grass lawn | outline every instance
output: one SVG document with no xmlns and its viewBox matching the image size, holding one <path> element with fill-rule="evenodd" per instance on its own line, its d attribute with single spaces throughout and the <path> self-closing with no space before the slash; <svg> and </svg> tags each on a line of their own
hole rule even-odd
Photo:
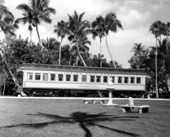
<svg viewBox="0 0 170 137">
<path fill-rule="evenodd" d="M 124 137 L 128 136 L 145 137 L 170 137 L 170 101 L 134 100 L 135 104 L 138 105 L 142 104 L 145 105 L 150 105 L 149 113 L 145 113 L 141 114 L 137 113 L 122 113 L 120 108 L 114 108 L 104 107 L 99 104 L 91 104 L 85 105 L 82 100 L 76 100 L 38 99 L 27 99 L 19 98 L 15 99 L 5 98 L 0 98 L 0 137 Z M 126 104 L 129 102 L 126 100 L 115 100 L 114 103 L 121 104 Z"/>
</svg>

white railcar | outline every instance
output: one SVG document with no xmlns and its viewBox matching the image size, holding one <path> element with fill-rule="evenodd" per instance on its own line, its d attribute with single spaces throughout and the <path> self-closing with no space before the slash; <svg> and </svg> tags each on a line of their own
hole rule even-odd
<svg viewBox="0 0 170 137">
<path fill-rule="evenodd" d="M 39 92 L 46 91 L 56 92 L 61 91 L 76 91 L 81 93 L 83 90 L 83 93 L 87 91 L 93 92 L 94 91 L 106 91 L 108 87 L 112 87 L 116 91 L 120 92 L 121 91 L 125 92 L 129 91 L 129 92 L 133 91 L 138 92 L 143 92 L 145 91 L 146 79 L 147 75 L 145 71 L 143 70 L 123 69 L 103 68 L 91 67 L 69 66 L 59 66 L 55 65 L 39 64 L 24 64 L 19 67 L 17 71 L 22 71 L 23 73 L 23 88 L 25 92 L 30 92 L 31 94 L 36 92 L 39 91 Z M 108 83 L 111 82 L 111 84 Z"/>
</svg>

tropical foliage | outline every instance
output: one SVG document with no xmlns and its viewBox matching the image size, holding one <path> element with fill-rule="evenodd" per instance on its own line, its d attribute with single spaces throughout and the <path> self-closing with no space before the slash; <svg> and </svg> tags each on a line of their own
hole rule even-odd
<svg viewBox="0 0 170 137">
<path fill-rule="evenodd" d="M 58 22 L 56 26 L 53 27 L 55 27 L 54 32 L 57 33 L 58 37 L 61 37 L 60 45 L 59 50 L 59 63 L 58 63 L 60 66 L 61 62 L 61 44 L 66 35 L 67 33 L 68 35 L 68 22 L 66 22 L 62 20 L 59 22 Z"/>
<path fill-rule="evenodd" d="M 38 25 L 43 21 L 47 23 L 51 23 L 52 19 L 51 21 L 50 14 L 54 14 L 56 13 L 55 9 L 54 9 L 50 7 L 49 6 L 49 0 L 29 0 L 29 4 L 24 4 L 26 3 L 18 5 L 17 8 L 18 9 L 23 11 L 23 17 L 17 19 L 16 21 L 17 23 L 19 22 L 23 22 L 24 24 L 28 23 L 29 24 L 28 29 L 30 32 L 30 38 L 32 42 L 32 27 L 35 27 L 36 29 L 36 30 L 38 37 L 40 43 L 41 40 L 39 32 Z"/>
<path fill-rule="evenodd" d="M 50 7 L 49 6 L 49 0 L 29 0 L 29 4 L 19 4 L 16 8 L 22 11 L 22 16 L 16 20 L 11 12 L 3 5 L 3 1 L 0 1 L 0 33 L 5 33 L 5 39 L 1 40 L 0 47 L 0 76 L 2 80 L 0 81 L 1 85 L 5 82 L 6 87 L 5 94 L 13 94 L 13 92 L 21 83 L 21 78 L 22 74 L 16 73 L 16 70 L 20 64 L 27 63 L 58 64 L 56 65 L 70 65 L 102 67 L 108 67 L 121 68 L 121 66 L 118 62 L 114 61 L 108 43 L 108 35 L 112 32 L 116 32 L 120 29 L 123 29 L 121 22 L 117 17 L 115 13 L 109 13 L 104 17 L 100 15 L 96 17 L 96 19 L 90 22 L 84 18 L 85 12 L 79 14 L 75 10 L 72 15 L 68 14 L 68 20 L 62 20 L 56 23 L 54 27 L 54 31 L 57 35 L 57 39 L 50 37 L 42 40 L 39 33 L 39 25 L 43 22 L 48 23 L 52 22 L 50 15 L 56 13 L 56 10 Z M 132 49 L 133 55 L 129 61 L 131 68 L 136 69 L 145 69 L 150 77 L 147 83 L 147 90 L 152 91 L 156 90 L 156 85 L 158 85 L 158 89 L 160 96 L 164 93 L 169 93 L 168 84 L 170 76 L 170 44 L 169 40 L 170 30 L 170 22 L 165 23 L 160 21 L 155 21 L 148 29 L 155 37 L 156 41 L 155 45 L 148 48 L 140 43 L 135 43 Z M 30 32 L 30 36 L 29 40 L 21 37 L 16 37 L 15 30 L 18 29 L 18 23 L 28 24 L 28 29 Z M 100 54 L 94 55 L 89 52 L 91 43 L 89 37 L 91 34 L 94 39 L 98 37 L 100 41 Z M 109 63 L 102 53 L 102 46 L 103 38 L 105 38 L 106 46 L 111 60 Z M 35 44 L 32 39 L 32 31 L 35 26 L 39 42 L 38 44 Z"/>
<path fill-rule="evenodd" d="M 133 51 L 134 54 L 133 55 L 129 61 L 130 64 L 132 68 L 137 69 L 145 69 L 149 75 L 150 76 L 149 80 L 147 84 L 147 88 L 148 92 L 150 92 L 156 95 L 158 93 L 152 92 L 155 91 L 156 85 L 155 87 L 156 81 L 156 70 L 157 72 L 157 86 L 159 95 L 158 96 L 162 97 L 166 95 L 166 97 L 170 97 L 170 93 L 168 87 L 169 80 L 170 76 L 169 74 L 170 70 L 170 49 L 170 43 L 168 43 L 168 39 L 164 38 L 162 42 L 159 42 L 159 44 L 157 48 L 157 54 L 155 54 L 156 50 L 156 48 L 155 46 L 147 48 L 146 49 L 144 45 L 143 47 L 141 43 L 135 45 L 132 51 Z M 157 56 L 157 71 L 155 68 L 155 56 Z"/>
<path fill-rule="evenodd" d="M 88 40 L 87 35 L 90 31 L 89 30 L 90 26 L 90 22 L 86 20 L 83 20 L 83 17 L 85 13 L 81 13 L 80 15 L 75 11 L 73 15 L 67 15 L 69 16 L 68 27 L 68 33 L 69 37 L 68 38 L 71 42 L 76 48 L 78 57 L 80 58 L 84 66 L 87 67 L 87 66 L 80 52 L 80 48 L 82 48 L 87 44 L 85 43 L 91 44 L 88 42 L 87 42 Z M 86 43 L 83 42 L 81 41 L 83 41 L 86 40 Z"/>
<path fill-rule="evenodd" d="M 104 19 L 102 16 L 97 17 L 96 20 L 92 22 L 92 30 L 93 38 L 97 37 L 97 35 L 100 39 L 100 64 L 101 62 L 100 66 L 102 67 L 102 57 L 101 59 L 102 52 L 101 41 L 102 43 L 102 38 L 105 37 L 106 41 L 106 46 L 110 56 L 111 60 L 113 64 L 113 67 L 116 68 L 116 65 L 114 61 L 113 62 L 113 58 L 110 50 L 108 45 L 108 41 L 107 38 L 110 31 L 113 32 L 117 32 L 118 28 L 124 29 L 123 28 L 123 27 L 121 23 L 117 18 L 116 14 L 114 13 L 110 13 L 106 15 Z"/>
</svg>

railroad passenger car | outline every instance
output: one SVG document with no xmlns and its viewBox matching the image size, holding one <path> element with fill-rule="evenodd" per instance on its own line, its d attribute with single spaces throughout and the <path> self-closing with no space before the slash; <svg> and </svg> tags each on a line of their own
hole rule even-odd
<svg viewBox="0 0 170 137">
<path fill-rule="evenodd" d="M 71 66 L 64 66 L 41 64 L 24 64 L 19 67 L 17 71 L 23 71 L 23 91 L 29 96 L 35 96 L 33 95 L 40 96 L 46 95 L 57 96 L 66 96 L 64 95 L 73 96 L 80 96 L 84 95 L 88 96 L 90 94 L 97 93 L 98 90 L 106 96 L 107 88 L 111 86 L 114 90 L 115 93 L 119 95 L 129 93 L 127 94 L 139 95 L 143 94 L 145 91 L 146 79 L 147 75 L 144 70 L 122 69 L 105 68 L 93 67 Z M 108 83 L 111 82 L 111 84 Z"/>
</svg>

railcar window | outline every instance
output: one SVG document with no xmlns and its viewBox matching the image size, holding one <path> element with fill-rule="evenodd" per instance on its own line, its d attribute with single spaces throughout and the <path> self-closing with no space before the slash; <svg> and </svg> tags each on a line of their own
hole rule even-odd
<svg viewBox="0 0 170 137">
<path fill-rule="evenodd" d="M 96 76 L 92 75 L 90 77 L 90 82 L 95 82 L 95 77 Z"/>
<path fill-rule="evenodd" d="M 41 76 L 40 77 L 40 73 L 35 73 L 35 80 L 40 80 Z"/>
<path fill-rule="evenodd" d="M 71 75 L 70 74 L 66 74 L 66 81 L 70 81 L 71 79 Z"/>
<path fill-rule="evenodd" d="M 129 80 L 128 77 L 124 77 L 124 83 L 128 83 Z"/>
<path fill-rule="evenodd" d="M 134 82 L 134 77 L 131 77 L 130 79 L 130 83 L 133 84 Z"/>
<path fill-rule="evenodd" d="M 82 82 L 86 82 L 87 80 L 87 76 L 86 75 L 82 75 Z"/>
<path fill-rule="evenodd" d="M 73 81 L 76 82 L 78 81 L 78 75 L 73 75 Z"/>
<path fill-rule="evenodd" d="M 101 76 L 96 76 L 96 82 L 99 82 L 97 83 L 101 82 Z"/>
<path fill-rule="evenodd" d="M 33 73 L 28 73 L 28 80 L 33 80 Z"/>
<path fill-rule="evenodd" d="M 63 81 L 63 74 L 58 74 L 58 81 Z"/>
<path fill-rule="evenodd" d="M 141 83 L 141 78 L 139 77 L 136 78 L 136 83 L 139 84 Z"/>
<path fill-rule="evenodd" d="M 122 77 L 118 77 L 118 83 L 122 83 Z"/>
<path fill-rule="evenodd" d="M 103 82 L 106 83 L 108 82 L 108 77 L 107 76 L 103 76 Z"/>
<path fill-rule="evenodd" d="M 115 77 L 113 75 L 111 78 L 112 83 L 115 83 Z"/>
<path fill-rule="evenodd" d="M 48 81 L 48 73 L 43 73 L 43 81 Z"/>
<path fill-rule="evenodd" d="M 56 75 L 55 74 L 51 74 L 50 76 L 50 80 L 53 81 L 55 81 L 55 77 Z"/>
</svg>

